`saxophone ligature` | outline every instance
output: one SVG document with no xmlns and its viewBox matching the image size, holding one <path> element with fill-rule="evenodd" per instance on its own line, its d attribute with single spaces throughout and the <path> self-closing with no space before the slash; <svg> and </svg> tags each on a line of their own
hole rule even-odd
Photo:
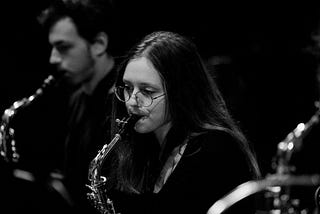
<svg viewBox="0 0 320 214">
<path fill-rule="evenodd" d="M 8 108 L 4 110 L 1 120 L 0 129 L 0 155 L 8 162 L 18 162 L 19 158 L 19 154 L 17 151 L 15 139 L 14 135 L 15 131 L 11 126 L 11 122 L 14 117 L 20 109 L 30 105 L 36 99 L 43 95 L 44 91 L 54 85 L 57 81 L 57 76 L 49 75 L 43 82 L 40 88 L 37 89 L 34 94 L 28 97 L 24 97 L 23 99 L 16 101 Z M 63 75 L 59 75 L 59 77 Z"/>
<path fill-rule="evenodd" d="M 115 214 L 117 213 L 114 207 L 113 202 L 107 195 L 107 178 L 101 175 L 101 170 L 104 162 L 109 153 L 110 153 L 116 144 L 122 137 L 124 133 L 128 130 L 132 129 L 137 121 L 141 118 L 140 116 L 131 114 L 130 116 L 121 120 L 117 119 L 116 123 L 117 122 L 119 127 L 119 131 L 115 135 L 109 144 L 105 144 L 95 157 L 91 162 L 89 168 L 88 179 L 91 185 L 86 185 L 91 192 L 87 194 L 89 201 L 91 201 L 94 207 L 102 214 Z"/>
</svg>

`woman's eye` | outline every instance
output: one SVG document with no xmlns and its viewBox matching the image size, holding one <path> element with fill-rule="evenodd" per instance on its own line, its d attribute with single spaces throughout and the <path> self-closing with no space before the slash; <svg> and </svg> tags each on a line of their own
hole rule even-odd
<svg viewBox="0 0 320 214">
<path fill-rule="evenodd" d="M 123 88 L 125 89 L 123 90 L 129 91 L 133 91 L 133 88 L 127 85 L 126 84 Z"/>
<path fill-rule="evenodd" d="M 144 94 L 151 95 L 155 92 L 153 90 L 147 89 L 143 89 L 140 91 Z"/>
</svg>

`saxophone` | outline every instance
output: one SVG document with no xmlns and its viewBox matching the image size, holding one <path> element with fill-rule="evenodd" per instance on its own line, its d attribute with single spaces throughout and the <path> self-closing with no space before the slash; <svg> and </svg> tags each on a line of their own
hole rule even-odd
<svg viewBox="0 0 320 214">
<path fill-rule="evenodd" d="M 88 200 L 92 202 L 93 206 L 102 214 L 116 214 L 116 212 L 112 201 L 107 195 L 107 178 L 101 175 L 101 170 L 104 162 L 106 158 L 115 145 L 121 138 L 125 131 L 134 126 L 136 122 L 140 119 L 140 116 L 132 114 L 128 117 L 121 120 L 117 119 L 118 127 L 119 125 L 119 130 L 109 144 L 105 144 L 95 157 L 90 163 L 89 168 L 88 179 L 91 185 L 86 185 L 91 192 L 87 194 Z"/>
<path fill-rule="evenodd" d="M 17 151 L 14 134 L 15 130 L 10 126 L 13 118 L 17 113 L 21 109 L 29 105 L 35 100 L 42 95 L 46 89 L 50 86 L 54 85 L 57 79 L 53 75 L 49 75 L 43 82 L 40 88 L 37 89 L 35 93 L 30 96 L 14 102 L 9 108 L 5 110 L 2 116 L 0 126 L 0 155 L 8 162 L 18 162 L 19 158 L 19 154 Z"/>
<path fill-rule="evenodd" d="M 276 172 L 275 174 L 268 175 L 265 179 L 248 181 L 238 186 L 213 204 L 206 213 L 209 214 L 221 214 L 235 204 L 243 199 L 252 195 L 267 190 L 271 192 L 267 196 L 273 198 L 273 202 L 274 210 L 269 213 L 290 214 L 300 214 L 307 213 L 306 210 L 298 210 L 300 203 L 298 199 L 292 199 L 291 196 L 290 187 L 294 185 L 309 186 L 319 186 L 315 194 L 315 200 L 318 210 L 320 207 L 320 175 L 317 174 L 313 175 L 299 175 L 297 176 L 291 175 L 294 168 L 290 163 L 293 153 L 298 151 L 302 148 L 303 140 L 310 132 L 314 126 L 318 124 L 320 119 L 320 103 L 316 102 L 315 104 L 318 109 L 314 115 L 305 123 L 299 123 L 294 130 L 289 133 L 277 146 L 277 152 L 272 162 L 272 166 Z"/>
<path fill-rule="evenodd" d="M 276 171 L 277 174 L 290 174 L 294 169 L 295 168 L 290 165 L 291 158 L 293 154 L 294 153 L 300 150 L 303 144 L 303 139 L 307 136 L 314 126 L 318 124 L 320 119 L 319 120 L 320 112 L 320 104 L 319 102 L 315 102 L 315 106 L 318 108 L 314 115 L 305 123 L 299 123 L 294 130 L 289 133 L 284 140 L 279 143 L 277 147 L 277 151 L 276 155 L 273 159 L 272 166 Z"/>
<path fill-rule="evenodd" d="M 315 102 L 315 106 L 318 108 L 314 115 L 305 123 L 299 123 L 294 130 L 291 131 L 277 146 L 277 152 L 272 162 L 272 166 L 275 171 L 274 177 L 283 178 L 294 178 L 297 177 L 291 174 L 295 171 L 295 166 L 293 166 L 291 162 L 293 154 L 301 150 L 303 146 L 303 141 L 305 137 L 309 134 L 313 127 L 319 123 L 320 117 L 320 107 L 319 102 Z M 273 195 L 273 203 L 276 209 L 284 213 L 293 213 L 293 214 L 305 212 L 307 210 L 299 210 L 300 203 L 300 199 L 291 198 L 291 185 L 283 185 L 283 186 L 273 190 L 271 188 L 271 195 Z M 319 175 L 313 175 L 316 179 L 312 179 L 313 181 L 317 180 L 318 182 L 313 183 L 312 187 L 313 186 L 319 185 Z M 273 176 L 271 174 L 270 178 Z M 310 178 L 311 176 L 306 176 Z"/>
</svg>

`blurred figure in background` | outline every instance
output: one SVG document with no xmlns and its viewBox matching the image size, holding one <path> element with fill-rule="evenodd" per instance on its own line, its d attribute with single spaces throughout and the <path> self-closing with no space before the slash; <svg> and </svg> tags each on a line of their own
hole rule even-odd
<svg viewBox="0 0 320 214">
<path fill-rule="evenodd" d="M 15 166 L 15 177 L 41 187 L 43 194 L 37 193 L 37 197 L 29 197 L 35 204 L 27 200 L 26 204 L 32 208 L 31 212 L 47 213 L 51 212 L 56 213 L 60 207 L 57 198 L 64 204 L 60 209 L 74 213 L 95 213 L 86 196 L 87 190 L 85 186 L 88 181 L 88 164 L 102 146 L 109 138 L 109 117 L 111 110 L 112 89 L 114 82 L 114 76 L 115 60 L 111 53 L 114 24 L 114 3 L 110 0 L 78 0 L 53 0 L 48 7 L 39 14 L 38 21 L 45 31 L 51 48 L 49 59 L 53 75 L 57 80 L 52 88 L 46 90 L 45 95 L 17 114 L 15 122 L 17 148 L 21 158 Z M 54 192 L 55 200 L 47 198 L 46 192 Z M 12 193 L 13 197 L 25 195 L 18 193 Z M 14 209 L 24 209 L 23 206 L 15 206 Z M 47 201 L 43 204 L 40 199 Z M 12 209 L 10 213 L 16 213 Z M 19 205 L 19 200 L 15 200 Z"/>
<path fill-rule="evenodd" d="M 109 138 L 109 116 L 111 109 L 110 101 L 112 96 L 112 88 L 114 81 L 114 59 L 110 53 L 112 39 L 113 23 L 113 6 L 111 1 L 107 0 L 88 0 L 90 1 L 56 0 L 44 11 L 39 18 L 40 22 L 48 32 L 48 38 L 49 42 L 52 47 L 50 58 L 50 63 L 56 67 L 57 72 L 64 72 L 63 81 L 68 88 L 67 107 L 66 136 L 64 144 L 65 152 L 63 156 L 63 165 L 61 170 L 67 190 L 70 194 L 70 199 L 75 207 L 77 212 L 81 213 L 85 211 L 87 202 L 86 194 L 87 190 L 85 186 L 88 181 L 87 176 L 89 163 L 96 153 Z"/>
</svg>

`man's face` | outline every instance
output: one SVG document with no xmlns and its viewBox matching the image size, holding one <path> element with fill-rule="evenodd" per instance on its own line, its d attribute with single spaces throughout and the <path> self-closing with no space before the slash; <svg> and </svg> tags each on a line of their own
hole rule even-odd
<svg viewBox="0 0 320 214">
<path fill-rule="evenodd" d="M 77 85 L 87 81 L 92 77 L 93 73 L 94 60 L 91 53 L 90 44 L 83 38 L 78 34 L 76 27 L 72 20 L 69 18 L 64 18 L 55 23 L 51 28 L 49 32 L 49 42 L 52 46 L 50 61 L 51 64 L 56 65 L 59 72 L 64 71 L 67 82 L 73 85 Z"/>
</svg>

